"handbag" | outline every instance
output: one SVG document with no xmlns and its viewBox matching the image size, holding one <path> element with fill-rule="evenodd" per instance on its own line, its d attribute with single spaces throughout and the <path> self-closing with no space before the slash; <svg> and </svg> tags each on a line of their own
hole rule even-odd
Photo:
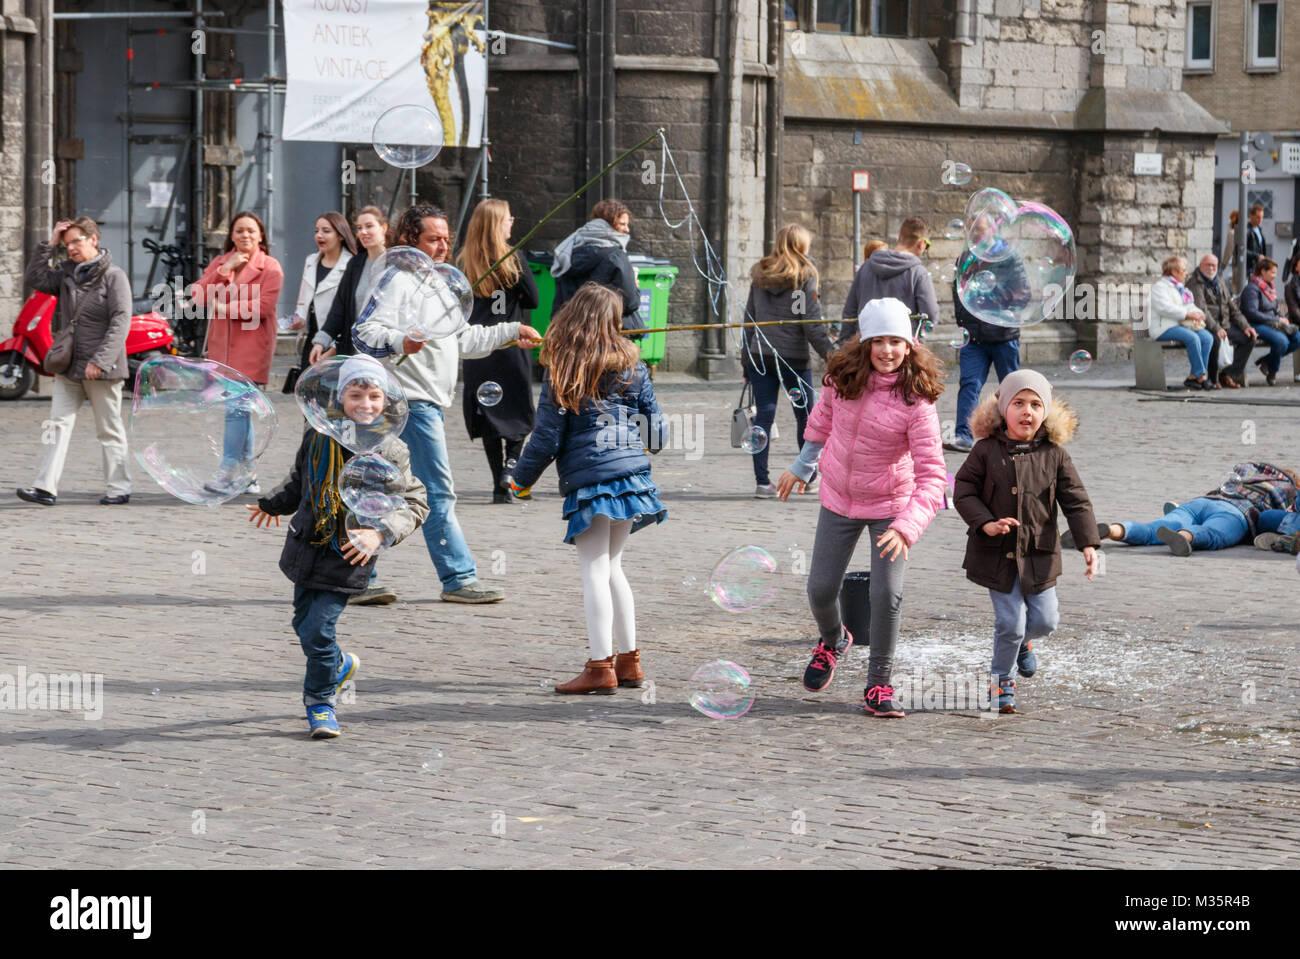
<svg viewBox="0 0 1300 959">
<path fill-rule="evenodd" d="M 46 354 L 42 365 L 48 374 L 63 374 L 70 368 L 73 359 L 75 327 L 86 304 L 91 297 L 87 290 L 79 300 L 69 324 L 55 334 L 51 345 Z"/>
<path fill-rule="evenodd" d="M 1234 348 L 1229 339 L 1226 337 L 1218 341 L 1219 347 L 1219 368 L 1231 366 L 1234 358 Z"/>
<path fill-rule="evenodd" d="M 739 400 L 738 407 L 733 411 L 731 425 L 731 447 L 736 448 L 741 448 L 746 437 L 753 425 L 756 413 L 754 402 L 752 384 L 747 380 L 742 388 Z"/>
</svg>

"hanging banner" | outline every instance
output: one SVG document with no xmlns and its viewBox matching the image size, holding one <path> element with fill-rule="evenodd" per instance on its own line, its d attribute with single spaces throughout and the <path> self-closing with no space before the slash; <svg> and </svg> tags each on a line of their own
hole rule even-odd
<svg viewBox="0 0 1300 959">
<path fill-rule="evenodd" d="M 283 0 L 287 67 L 287 85 L 282 139 L 363 143 L 371 142 L 375 120 L 391 107 L 415 104 L 431 110 L 441 122 L 446 146 L 479 147 L 485 105 L 487 37 L 483 2 L 440 2 L 436 0 Z"/>
</svg>

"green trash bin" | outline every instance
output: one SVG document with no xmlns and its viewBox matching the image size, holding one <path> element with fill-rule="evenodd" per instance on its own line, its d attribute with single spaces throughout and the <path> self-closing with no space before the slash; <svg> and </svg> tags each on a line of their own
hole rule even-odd
<svg viewBox="0 0 1300 959">
<path fill-rule="evenodd" d="M 667 327 L 669 293 L 676 280 L 678 269 L 667 261 L 630 253 L 629 260 L 638 271 L 638 287 L 641 293 L 641 302 L 638 313 L 648 328 Z M 556 290 L 555 281 L 549 271 L 554 258 L 547 252 L 533 251 L 528 254 L 528 264 L 533 273 L 539 292 L 539 306 L 532 311 L 530 325 L 544 336 L 550 321 Z M 663 361 L 666 353 L 666 332 L 647 334 L 638 341 L 642 358 L 650 367 Z M 534 356 L 539 355 L 540 350 L 534 350 Z"/>
</svg>

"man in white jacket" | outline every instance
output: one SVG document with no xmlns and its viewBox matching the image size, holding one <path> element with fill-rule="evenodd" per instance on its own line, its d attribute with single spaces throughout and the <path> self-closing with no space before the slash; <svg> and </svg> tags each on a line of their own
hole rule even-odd
<svg viewBox="0 0 1300 959">
<path fill-rule="evenodd" d="M 529 349 L 541 342 L 540 334 L 525 324 L 503 323 L 492 326 L 462 325 L 460 331 L 437 340 L 413 341 L 398 328 L 397 317 L 410 310 L 439 310 L 438 301 L 418 290 L 416 282 L 405 273 L 391 277 L 392 293 L 383 310 L 378 310 L 353 330 L 355 348 L 385 362 L 404 390 L 409 404 L 408 422 L 400 437 L 410 449 L 412 471 L 426 488 L 430 513 L 422 526 L 426 544 L 442 584 L 442 600 L 465 603 L 493 603 L 504 599 L 504 591 L 478 583 L 475 563 L 454 513 L 455 493 L 446 445 L 443 409 L 452 403 L 460 357 L 479 358 L 518 340 L 519 348 Z M 397 225 L 395 246 L 410 246 L 422 250 L 437 262 L 445 262 L 451 245 L 447 215 L 432 205 L 422 204 L 406 209 Z"/>
</svg>

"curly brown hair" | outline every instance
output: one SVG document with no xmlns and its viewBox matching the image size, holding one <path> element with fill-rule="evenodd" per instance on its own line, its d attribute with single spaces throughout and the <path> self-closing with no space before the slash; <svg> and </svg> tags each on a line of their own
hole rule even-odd
<svg viewBox="0 0 1300 959">
<path fill-rule="evenodd" d="M 908 405 L 913 405 L 918 396 L 934 403 L 944 390 L 944 365 L 926 346 L 918 342 L 912 342 L 900 368 L 900 375 L 891 388 Z M 865 392 L 872 371 L 870 339 L 863 341 L 856 335 L 841 349 L 830 356 L 822 382 L 824 386 L 833 388 L 844 400 L 855 400 Z"/>
</svg>

